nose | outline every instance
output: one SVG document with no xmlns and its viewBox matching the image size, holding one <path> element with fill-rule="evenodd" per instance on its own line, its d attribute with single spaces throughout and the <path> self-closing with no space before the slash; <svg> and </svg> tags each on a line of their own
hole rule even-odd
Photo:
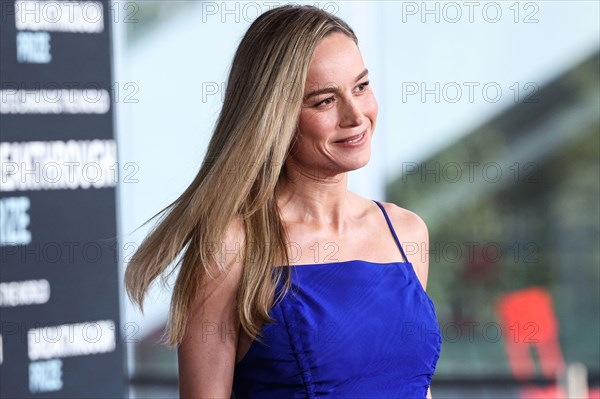
<svg viewBox="0 0 600 399">
<path fill-rule="evenodd" d="M 340 127 L 349 126 L 358 126 L 362 125 L 363 121 L 363 114 L 359 106 L 358 100 L 351 98 L 344 101 L 341 111 L 340 120 Z"/>
</svg>

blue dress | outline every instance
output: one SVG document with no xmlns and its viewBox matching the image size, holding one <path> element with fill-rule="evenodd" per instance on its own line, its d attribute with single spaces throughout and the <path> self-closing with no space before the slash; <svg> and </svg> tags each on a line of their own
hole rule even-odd
<svg viewBox="0 0 600 399">
<path fill-rule="evenodd" d="M 381 209 L 405 262 L 380 263 L 358 260 L 290 266 L 292 286 L 283 300 L 273 306 L 269 314 L 277 322 L 265 324 L 261 330 L 266 346 L 255 339 L 246 355 L 235 367 L 233 391 L 237 399 L 258 398 L 380 398 L 425 399 L 440 353 L 442 340 L 434 304 L 422 286 L 397 237 L 386 211 L 380 203 L 373 200 Z"/>
</svg>

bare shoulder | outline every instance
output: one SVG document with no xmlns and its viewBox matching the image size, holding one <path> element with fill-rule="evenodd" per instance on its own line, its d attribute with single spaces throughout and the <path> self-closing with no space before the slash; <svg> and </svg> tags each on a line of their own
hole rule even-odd
<svg viewBox="0 0 600 399">
<path fill-rule="evenodd" d="M 402 245 L 408 259 L 412 264 L 425 290 L 427 282 L 429 269 L 428 251 L 429 253 L 429 234 L 427 226 L 424 220 L 417 214 L 409 210 L 390 202 L 384 202 L 380 201 L 387 213 L 397 234 L 398 238 Z"/>
<path fill-rule="evenodd" d="M 199 299 L 200 303 L 208 301 L 210 296 L 217 295 L 232 303 L 237 293 L 243 272 L 245 240 L 245 230 L 243 220 L 238 217 L 234 217 L 227 227 L 222 239 L 216 242 L 213 248 L 214 260 L 208 264 L 210 275 L 203 279 L 201 288 L 204 293 L 204 298 Z"/>
<path fill-rule="evenodd" d="M 425 221 L 417 214 L 409 210 L 390 202 L 378 201 L 383 205 L 391 220 L 395 230 L 399 236 L 399 240 L 417 244 L 418 243 L 423 241 L 420 240 L 428 238 L 428 230 Z M 400 238 L 400 233 L 406 233 L 401 236 Z"/>
</svg>

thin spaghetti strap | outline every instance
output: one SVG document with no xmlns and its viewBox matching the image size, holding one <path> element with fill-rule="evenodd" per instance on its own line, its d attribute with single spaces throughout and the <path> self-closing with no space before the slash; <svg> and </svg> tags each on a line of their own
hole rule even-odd
<svg viewBox="0 0 600 399">
<path fill-rule="evenodd" d="M 384 216 L 396 242 L 397 246 L 398 246 L 405 261 L 405 262 L 409 263 L 401 244 L 397 236 L 390 220 L 384 208 L 378 201 L 374 200 L 371 200 L 376 203 L 383 213 Z"/>
</svg>

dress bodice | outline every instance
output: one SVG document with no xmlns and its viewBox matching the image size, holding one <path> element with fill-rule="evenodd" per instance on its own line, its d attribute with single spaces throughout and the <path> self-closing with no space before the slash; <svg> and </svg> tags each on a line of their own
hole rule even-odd
<svg viewBox="0 0 600 399">
<path fill-rule="evenodd" d="M 418 279 L 413 266 L 407 259 L 384 209 L 378 202 L 406 262 L 379 263 L 357 260 L 331 263 L 290 266 L 292 287 L 281 301 L 273 306 L 269 314 L 276 322 L 267 324 L 261 329 L 264 344 L 254 340 L 245 356 L 235 367 L 233 390 L 237 399 L 256 398 L 425 398 L 439 358 L 442 340 L 434 304 Z"/>
</svg>

